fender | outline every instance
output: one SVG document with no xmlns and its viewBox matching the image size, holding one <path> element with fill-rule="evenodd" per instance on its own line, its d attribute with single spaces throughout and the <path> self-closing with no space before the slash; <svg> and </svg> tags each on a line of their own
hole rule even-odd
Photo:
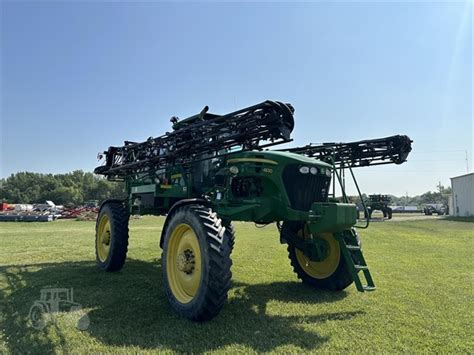
<svg viewBox="0 0 474 355">
<path fill-rule="evenodd" d="M 115 199 L 107 199 L 102 202 L 99 208 L 99 210 L 98 214 L 100 214 L 101 209 L 108 203 L 116 203 L 125 204 L 125 200 Z"/>
<path fill-rule="evenodd" d="M 183 199 L 177 202 L 169 209 L 165 222 L 164 222 L 161 234 L 160 241 L 160 248 L 164 247 L 163 246 L 163 243 L 166 232 L 166 231 L 170 218 L 175 210 L 186 205 L 197 204 L 202 204 L 206 206 L 207 206 L 211 205 L 209 201 L 201 198 L 193 198 L 189 199 Z"/>
</svg>

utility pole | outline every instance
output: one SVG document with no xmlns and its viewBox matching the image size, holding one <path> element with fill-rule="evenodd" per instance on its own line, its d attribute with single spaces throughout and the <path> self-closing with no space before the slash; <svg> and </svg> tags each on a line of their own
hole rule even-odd
<svg viewBox="0 0 474 355">
<path fill-rule="evenodd" d="M 466 149 L 465 153 L 466 157 L 466 164 L 467 172 L 469 172 L 469 168 L 468 153 Z"/>
</svg>

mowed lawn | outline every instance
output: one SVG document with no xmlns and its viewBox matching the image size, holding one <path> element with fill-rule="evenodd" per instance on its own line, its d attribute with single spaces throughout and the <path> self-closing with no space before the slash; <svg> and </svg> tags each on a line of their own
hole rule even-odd
<svg viewBox="0 0 474 355">
<path fill-rule="evenodd" d="M 58 221 L 47 223 L 1 223 L 0 228 L 0 353 L 22 353 L 69 352 L 82 353 L 229 352 L 340 352 L 347 351 L 360 353 L 416 351 L 467 353 L 474 350 L 473 310 L 474 260 L 474 223 L 438 219 L 374 222 L 368 230 L 360 230 L 364 252 L 377 287 L 376 292 L 361 294 L 352 286 L 340 293 L 316 291 L 301 284 L 291 270 L 284 245 L 280 245 L 276 225 L 259 229 L 248 223 L 236 223 L 237 237 L 233 257 L 233 282 L 228 302 L 219 316 L 204 324 L 193 323 L 174 314 L 168 306 L 162 286 L 159 240 L 163 219 L 154 216 L 131 221 L 131 235 L 128 258 L 123 271 L 111 274 L 98 271 L 94 261 L 94 222 Z M 78 330 L 65 314 L 58 314 L 55 321 L 42 330 L 36 330 L 29 325 L 28 316 L 29 309 L 44 287 L 74 288 L 74 301 L 81 304 L 88 313 L 90 324 L 86 330 Z"/>
</svg>

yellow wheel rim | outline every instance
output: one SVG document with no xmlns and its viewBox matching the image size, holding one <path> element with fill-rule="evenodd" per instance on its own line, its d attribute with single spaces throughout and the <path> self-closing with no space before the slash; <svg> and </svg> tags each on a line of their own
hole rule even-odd
<svg viewBox="0 0 474 355">
<path fill-rule="evenodd" d="M 111 237 L 111 233 L 110 222 L 109 217 L 104 213 L 100 218 L 96 236 L 96 245 L 97 253 L 98 257 L 101 262 L 105 262 L 108 256 L 110 251 Z"/>
<path fill-rule="evenodd" d="M 340 250 L 338 242 L 331 233 L 321 233 L 312 237 L 324 239 L 328 243 L 329 249 L 328 256 L 324 260 L 319 262 L 311 261 L 303 252 L 296 248 L 296 257 L 301 268 L 310 276 L 316 279 L 325 279 L 334 273 L 339 265 L 340 257 Z M 305 238 L 309 237 L 309 232 L 305 229 L 304 233 L 301 231 L 298 233 L 301 237 L 302 233 Z"/>
<path fill-rule="evenodd" d="M 198 239 L 192 228 L 186 224 L 179 224 L 172 232 L 168 244 L 168 248 L 166 252 L 167 260 L 166 265 L 168 282 L 171 290 L 176 300 L 183 304 L 189 303 L 196 295 L 198 291 L 202 276 L 201 251 Z"/>
</svg>

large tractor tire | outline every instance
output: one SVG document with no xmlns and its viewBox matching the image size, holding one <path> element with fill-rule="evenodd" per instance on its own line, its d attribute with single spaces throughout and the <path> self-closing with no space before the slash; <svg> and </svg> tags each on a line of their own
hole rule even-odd
<svg viewBox="0 0 474 355">
<path fill-rule="evenodd" d="M 227 300 L 227 294 L 231 284 L 231 268 L 232 262 L 230 257 L 234 241 L 234 235 L 233 228 L 229 222 L 226 227 L 220 218 L 209 208 L 199 205 L 186 205 L 173 212 L 167 225 L 163 246 L 162 263 L 164 286 L 170 305 L 177 313 L 193 321 L 203 321 L 210 320 L 218 314 Z"/>
<path fill-rule="evenodd" d="M 129 216 L 128 210 L 119 202 L 110 202 L 102 206 L 97 219 L 96 226 L 96 239 L 95 243 L 96 249 L 96 264 L 101 269 L 110 272 L 119 271 L 124 265 L 127 253 L 129 232 L 128 228 Z"/>
<path fill-rule="evenodd" d="M 302 251 L 291 245 L 288 245 L 288 252 L 291 265 L 298 278 L 305 284 L 321 290 L 340 291 L 351 285 L 353 281 L 351 275 L 339 246 L 339 242 L 335 239 L 333 233 L 321 233 L 312 237 L 325 239 L 329 246 L 329 253 L 325 260 L 318 262 L 311 261 Z M 309 237 L 309 233 L 304 222 L 284 222 L 282 228 L 282 234 L 287 233 L 292 233 L 304 238 Z"/>
</svg>

